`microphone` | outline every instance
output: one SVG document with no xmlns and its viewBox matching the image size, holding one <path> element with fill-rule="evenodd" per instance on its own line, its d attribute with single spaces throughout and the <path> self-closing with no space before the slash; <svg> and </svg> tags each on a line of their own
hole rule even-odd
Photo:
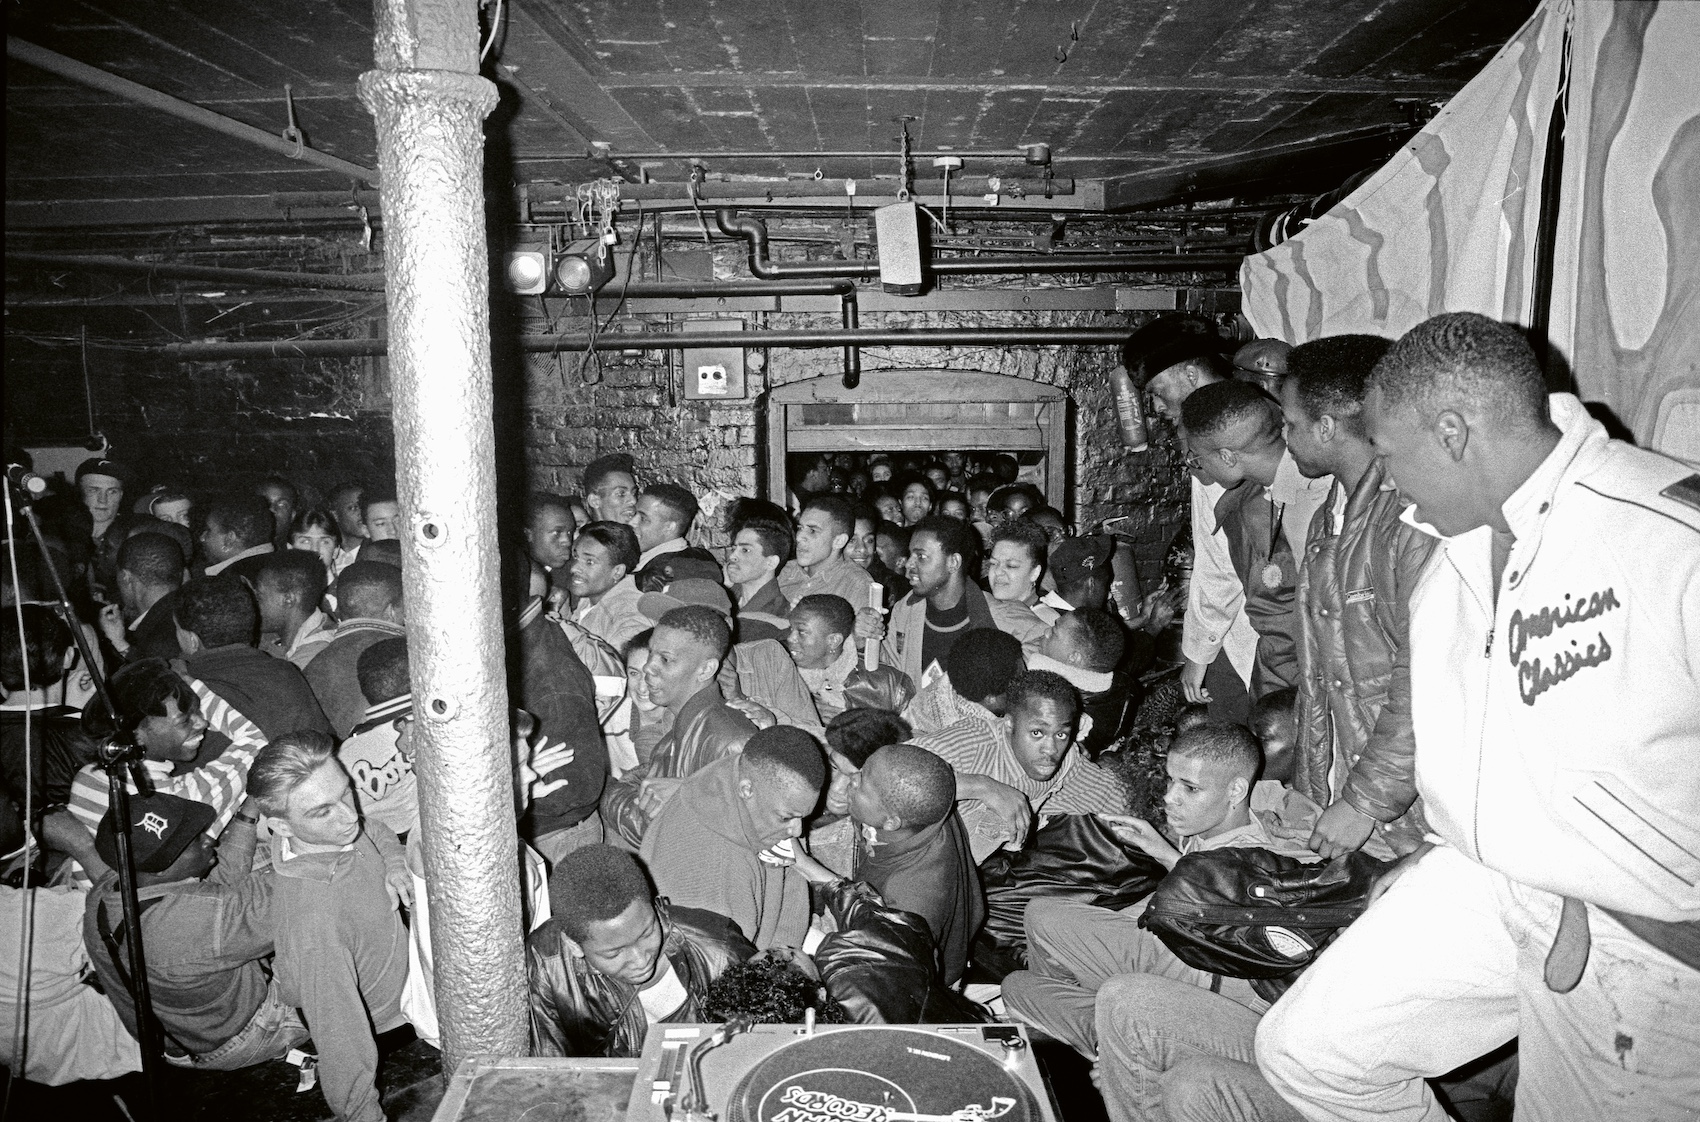
<svg viewBox="0 0 1700 1122">
<path fill-rule="evenodd" d="M 6 471 L 6 479 L 31 499 L 40 498 L 48 492 L 48 481 L 19 463 L 8 464 Z"/>
</svg>

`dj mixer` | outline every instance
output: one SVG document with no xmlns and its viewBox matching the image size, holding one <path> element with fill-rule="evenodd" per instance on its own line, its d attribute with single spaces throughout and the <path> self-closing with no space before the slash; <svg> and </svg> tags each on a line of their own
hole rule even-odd
<svg viewBox="0 0 1700 1122">
<path fill-rule="evenodd" d="M 651 1027 L 626 1112 L 626 1122 L 922 1122 L 1056 1122 L 1056 1111 L 1022 1026 L 1013 1025 L 838 1026 L 750 1025 L 735 1022 L 725 1025 L 657 1025 Z"/>
</svg>

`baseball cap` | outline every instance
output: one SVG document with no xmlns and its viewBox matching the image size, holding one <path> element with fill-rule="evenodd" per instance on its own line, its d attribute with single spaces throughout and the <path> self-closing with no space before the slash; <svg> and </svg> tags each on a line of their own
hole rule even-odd
<svg viewBox="0 0 1700 1122">
<path fill-rule="evenodd" d="M 1050 553 L 1049 568 L 1058 584 L 1077 582 L 1108 566 L 1114 553 L 1115 545 L 1113 538 L 1107 535 L 1090 535 L 1063 539 Z"/>
<path fill-rule="evenodd" d="M 730 619 L 732 611 L 730 599 L 724 588 L 714 581 L 695 578 L 688 578 L 670 583 L 665 591 L 646 593 L 638 599 L 638 609 L 647 618 L 656 623 L 669 611 L 684 606 L 707 606 Z"/>
<path fill-rule="evenodd" d="M 134 474 L 127 466 L 116 461 L 100 457 L 85 459 L 76 469 L 74 482 L 80 483 L 86 475 L 100 475 L 118 479 L 127 489 L 134 483 Z"/>
<path fill-rule="evenodd" d="M 1260 338 L 1246 344 L 1237 350 L 1233 357 L 1233 364 L 1236 370 L 1256 375 L 1269 376 L 1284 376 L 1288 371 L 1288 357 L 1293 349 L 1291 345 L 1282 340 L 1271 338 Z"/>
<path fill-rule="evenodd" d="M 163 793 L 148 796 L 130 795 L 129 806 L 131 847 L 137 872 L 158 873 L 167 869 L 193 840 L 211 826 L 216 816 L 213 808 L 206 804 Z M 107 865 L 116 868 L 119 863 L 114 812 L 109 810 L 97 830 L 95 842 L 97 853 Z"/>
</svg>

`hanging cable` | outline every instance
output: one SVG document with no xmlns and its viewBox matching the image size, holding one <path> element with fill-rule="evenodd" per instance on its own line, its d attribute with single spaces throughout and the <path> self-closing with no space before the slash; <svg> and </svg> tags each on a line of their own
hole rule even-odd
<svg viewBox="0 0 1700 1122">
<path fill-rule="evenodd" d="M 504 4 L 504 0 L 492 0 L 495 10 L 489 34 L 481 49 L 479 58 L 481 64 L 485 61 L 496 41 L 502 20 Z"/>
<path fill-rule="evenodd" d="M 33 962 L 33 932 L 35 889 L 32 879 L 35 841 L 33 815 L 33 713 L 29 650 L 22 607 L 24 600 L 16 556 L 16 531 L 11 484 L 4 487 L 4 505 L 7 557 L 14 594 L 14 617 L 17 628 L 25 698 L 24 717 L 24 782 L 23 905 L 20 915 L 19 948 L 17 957 L 19 986 L 14 1017 L 14 1054 L 8 1058 L 9 1068 L 4 1100 L 0 1104 L 0 1118 L 9 1118 L 15 1083 L 27 1069 L 28 1008 L 30 1001 L 30 980 Z"/>
</svg>

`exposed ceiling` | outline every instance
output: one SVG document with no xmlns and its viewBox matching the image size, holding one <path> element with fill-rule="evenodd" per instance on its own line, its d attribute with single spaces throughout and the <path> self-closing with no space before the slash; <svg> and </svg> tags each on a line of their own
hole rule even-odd
<svg viewBox="0 0 1700 1122">
<path fill-rule="evenodd" d="M 968 157 L 965 175 L 1022 174 L 1018 144 L 1049 143 L 1059 178 L 1159 177 L 1177 166 L 1266 150 L 1289 154 L 1331 137 L 1375 137 L 1409 120 L 1409 105 L 1445 100 L 1477 72 L 1534 8 L 1533 0 L 1480 4 L 1450 0 L 876 0 L 506 0 L 485 72 L 504 86 L 490 152 L 511 154 L 515 182 L 577 182 L 611 174 L 679 182 L 689 173 L 686 161 L 643 153 L 795 152 L 783 158 L 705 156 L 708 176 L 790 178 L 895 175 L 896 157 L 823 157 L 821 151 L 896 151 L 894 116 L 910 115 L 917 176 L 933 178 L 932 150 L 1002 151 L 1001 157 Z M 284 86 L 292 86 L 296 118 L 313 148 L 375 167 L 373 123 L 354 95 L 355 78 L 373 65 L 369 0 L 28 0 L 7 4 L 8 34 L 276 134 L 285 128 Z M 348 189 L 349 180 L 7 59 L 6 193 L 9 224 L 39 225 L 49 200 L 82 200 L 60 213 L 77 224 L 146 199 L 145 213 L 187 216 L 217 199 Z M 1289 186 L 1338 178 L 1366 157 L 1356 149 L 1326 159 L 1287 158 Z M 588 158 L 599 143 L 616 159 Z"/>
</svg>

